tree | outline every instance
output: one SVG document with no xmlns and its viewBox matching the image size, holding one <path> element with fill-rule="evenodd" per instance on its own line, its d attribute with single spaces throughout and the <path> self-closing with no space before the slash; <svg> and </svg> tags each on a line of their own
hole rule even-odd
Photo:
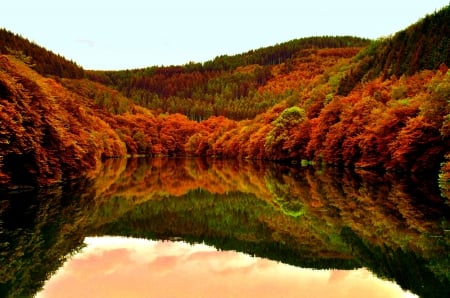
<svg viewBox="0 0 450 298">
<path fill-rule="evenodd" d="M 283 146 L 286 141 L 288 141 L 293 131 L 293 129 L 298 127 L 298 125 L 306 119 L 306 114 L 304 110 L 297 106 L 296 106 L 285 109 L 279 116 L 279 117 L 272 122 L 273 127 L 267 136 L 266 141 L 264 147 L 266 152 L 269 159 L 275 159 L 275 160 L 287 158 L 291 148 Z"/>
</svg>

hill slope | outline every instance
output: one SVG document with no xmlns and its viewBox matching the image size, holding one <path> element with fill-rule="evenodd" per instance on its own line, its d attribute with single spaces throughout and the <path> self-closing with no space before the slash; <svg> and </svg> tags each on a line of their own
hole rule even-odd
<svg viewBox="0 0 450 298">
<path fill-rule="evenodd" d="M 263 96 L 259 89 L 266 84 L 268 80 L 275 79 L 281 73 L 288 73 L 301 68 L 312 75 L 320 73 L 338 60 L 352 57 L 363 47 L 369 45 L 369 40 L 350 36 L 340 37 L 325 36 L 298 39 L 272 46 L 253 50 L 242 54 L 231 56 L 223 55 L 202 64 L 198 63 L 190 63 L 182 66 L 154 67 L 123 71 L 89 71 L 88 75 L 90 79 L 106 84 L 118 90 L 138 104 L 152 109 L 170 113 L 183 113 L 192 119 L 199 120 L 205 119 L 211 116 L 223 116 L 235 120 L 250 119 L 263 112 L 282 99 L 275 96 Z M 335 48 L 344 49 L 322 56 L 319 61 L 312 56 L 318 49 Z"/>
<path fill-rule="evenodd" d="M 55 54 L 18 35 L 1 28 L 0 29 L 0 54 L 11 54 L 26 60 L 31 65 L 32 65 L 37 72 L 43 75 L 51 75 L 59 77 L 74 78 L 80 78 L 84 77 L 84 70 L 75 63 L 64 58 L 64 57 Z"/>
<path fill-rule="evenodd" d="M 363 79 L 373 79 L 380 75 L 387 79 L 393 75 L 399 77 L 403 75 L 412 75 L 418 71 L 426 69 L 431 70 L 438 69 L 441 64 L 450 65 L 450 10 L 448 6 L 432 15 L 428 15 L 409 27 L 397 33 L 393 37 L 378 40 L 373 43 L 362 56 L 358 64 L 349 71 L 341 82 L 338 93 L 342 95 L 348 94 L 357 83 Z"/>
</svg>

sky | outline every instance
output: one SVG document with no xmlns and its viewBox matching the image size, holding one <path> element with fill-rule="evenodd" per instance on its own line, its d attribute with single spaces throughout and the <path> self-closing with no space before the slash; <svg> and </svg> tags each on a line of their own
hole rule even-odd
<svg viewBox="0 0 450 298">
<path fill-rule="evenodd" d="M 329 35 L 350 35 L 374 39 L 391 35 L 414 23 L 421 18 L 449 4 L 449 0 L 382 0 L 372 1 L 350 0 L 323 0 L 303 1 L 297 0 L 255 1 L 233 0 L 220 1 L 206 0 L 76 0 L 15 0 L 2 3 L 0 13 L 0 27 L 18 34 L 46 48 L 75 62 L 86 69 L 109 70 L 138 68 L 157 65 L 178 65 L 190 62 L 204 62 L 224 54 L 232 55 L 302 37 Z"/>
<path fill-rule="evenodd" d="M 231 251 L 219 251 L 203 244 L 192 245 L 181 242 L 167 242 L 118 237 L 94 237 L 84 239 L 87 246 L 65 263 L 45 284 L 43 289 L 35 298 L 72 297 L 185 297 L 260 297 L 320 297 L 351 298 L 357 297 L 374 298 L 407 298 L 418 297 L 408 292 L 404 292 L 397 284 L 377 278 L 367 269 L 350 270 L 317 270 L 300 268 Z"/>
</svg>

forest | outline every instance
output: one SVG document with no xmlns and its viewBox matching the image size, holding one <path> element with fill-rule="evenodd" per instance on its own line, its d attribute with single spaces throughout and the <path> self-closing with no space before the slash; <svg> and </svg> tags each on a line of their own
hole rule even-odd
<svg viewBox="0 0 450 298">
<path fill-rule="evenodd" d="M 330 37 L 324 36 L 298 39 L 283 43 L 275 46 L 253 50 L 243 54 L 232 56 L 223 55 L 202 64 L 192 62 L 182 66 L 154 67 L 122 71 L 90 71 L 86 73 L 90 79 L 110 86 L 118 90 L 139 105 L 165 113 L 181 113 L 191 119 L 199 121 L 214 116 L 223 116 L 235 120 L 250 119 L 263 112 L 282 99 L 271 92 L 264 94 L 258 88 L 265 85 L 268 80 L 281 73 L 287 74 L 293 70 L 295 58 L 306 57 L 301 60 L 297 59 L 296 68 L 302 68 L 304 77 L 299 76 L 297 80 L 306 79 L 322 72 L 328 67 L 336 63 L 338 59 L 354 56 L 361 48 L 369 44 L 369 40 L 349 36 L 339 37 Z M 340 49 L 349 49 L 348 51 L 336 52 L 323 56 L 320 63 L 307 58 L 312 50 L 325 48 Z"/>
<path fill-rule="evenodd" d="M 450 188 L 450 71 L 450 5 L 385 39 L 369 40 L 353 37 L 318 37 L 299 39 L 233 56 L 219 56 L 209 62 L 111 72 L 84 70 L 74 63 L 6 30 L 0 30 L 0 187 L 9 188 L 48 185 L 84 176 L 94 177 L 105 159 L 132 155 L 206 156 L 220 158 L 257 159 L 293 163 L 411 174 L 439 178 L 445 194 Z"/>
</svg>

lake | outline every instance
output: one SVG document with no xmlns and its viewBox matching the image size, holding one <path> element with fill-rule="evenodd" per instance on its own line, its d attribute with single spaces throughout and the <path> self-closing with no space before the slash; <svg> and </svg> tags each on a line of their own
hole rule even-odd
<svg viewBox="0 0 450 298">
<path fill-rule="evenodd" d="M 449 199 L 441 196 L 436 177 L 429 180 L 363 171 L 344 171 L 332 168 L 318 168 L 262 162 L 191 158 L 131 158 L 108 160 L 98 170 L 95 178 L 78 180 L 56 187 L 0 193 L 0 297 L 7 297 L 187 297 L 302 297 L 450 297 L 450 214 Z"/>
</svg>

